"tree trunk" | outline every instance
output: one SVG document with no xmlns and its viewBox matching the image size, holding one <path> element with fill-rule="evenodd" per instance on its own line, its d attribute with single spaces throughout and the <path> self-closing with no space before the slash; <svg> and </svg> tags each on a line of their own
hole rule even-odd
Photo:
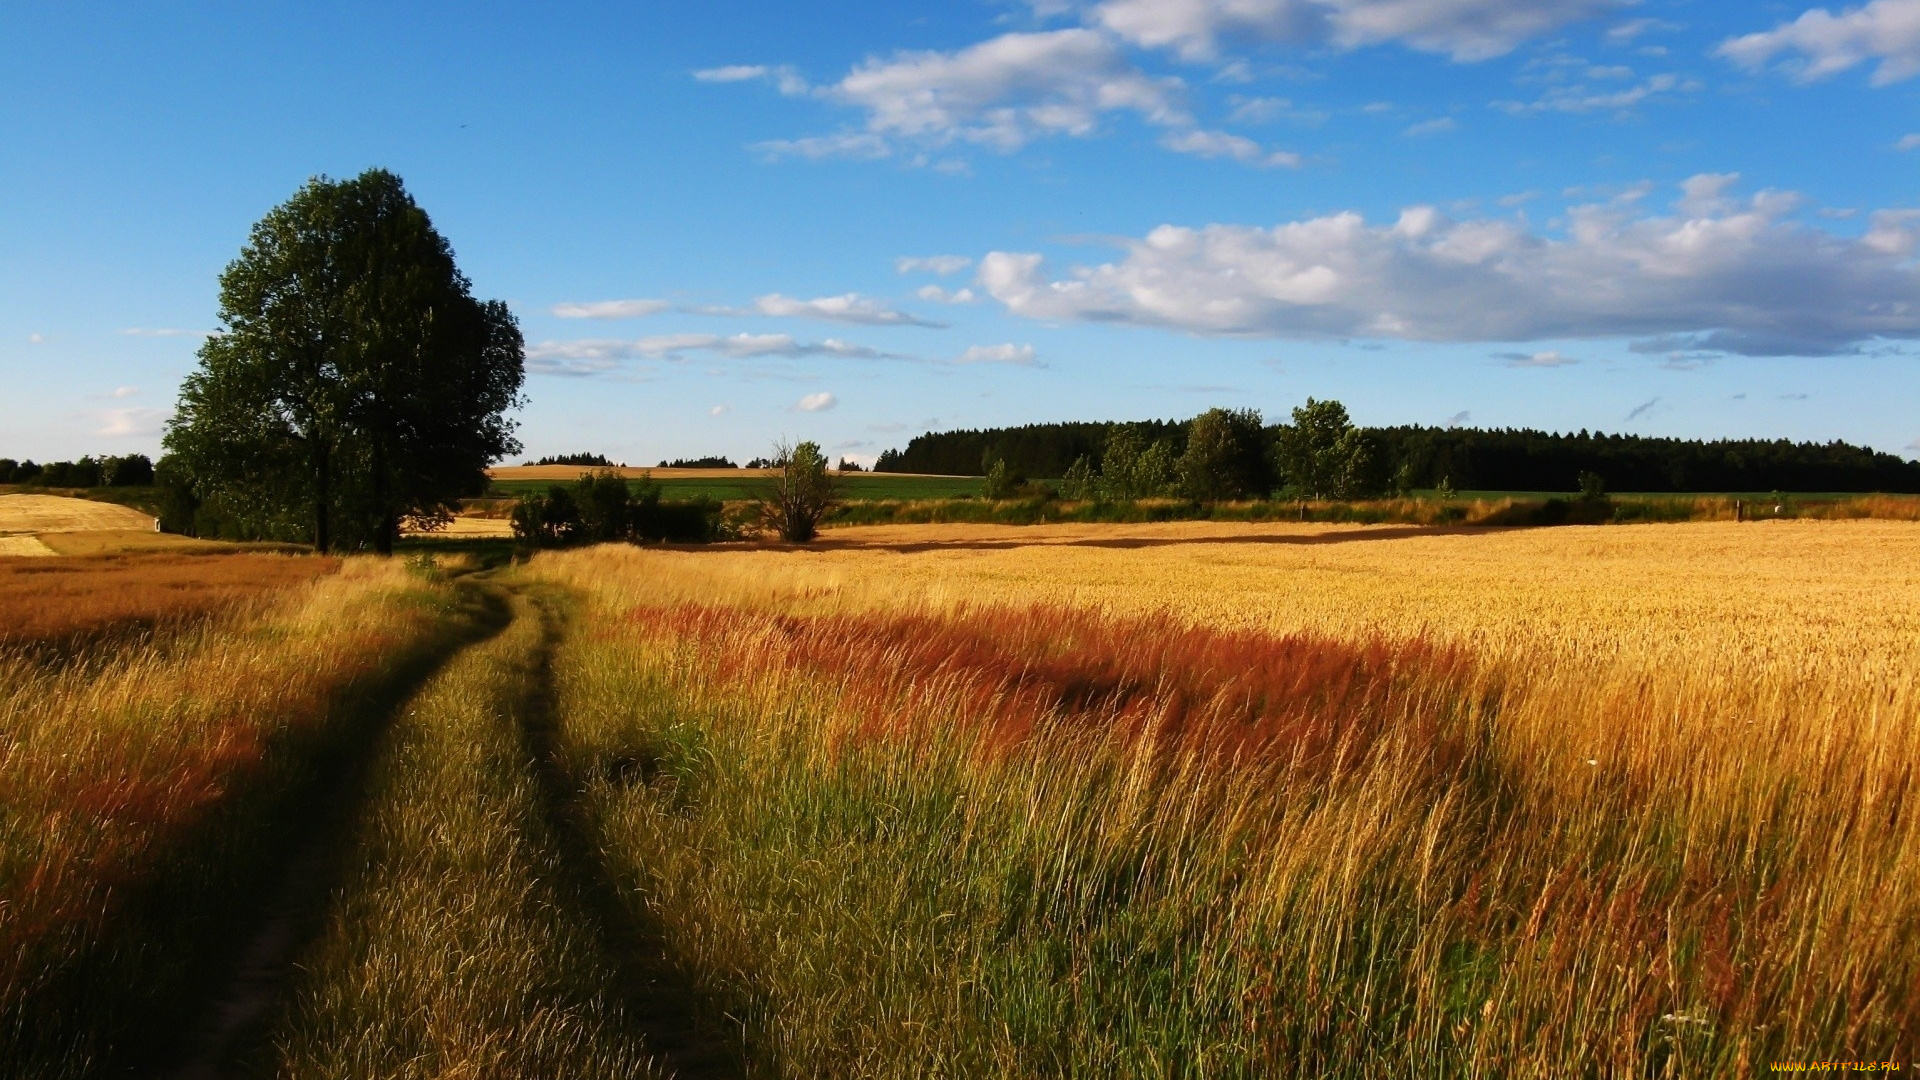
<svg viewBox="0 0 1920 1080">
<path fill-rule="evenodd" d="M 324 439 L 316 436 L 312 442 L 312 455 L 314 471 L 314 533 L 313 542 L 316 552 L 327 553 L 331 548 L 330 507 L 330 468 L 329 451 Z"/>
</svg>

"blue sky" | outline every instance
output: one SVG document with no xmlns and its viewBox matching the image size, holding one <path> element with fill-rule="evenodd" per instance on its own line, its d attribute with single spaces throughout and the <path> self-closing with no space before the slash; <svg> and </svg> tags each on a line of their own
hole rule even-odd
<svg viewBox="0 0 1920 1080">
<path fill-rule="evenodd" d="M 530 343 L 523 437 L 530 455 L 592 449 L 635 463 L 713 453 L 752 457 L 783 436 L 865 460 L 925 429 L 1061 420 L 1189 416 L 1215 404 L 1283 413 L 1309 396 L 1341 398 L 1362 424 L 1423 423 L 1854 441 L 1919 456 L 1920 0 L 1875 0 L 1861 8 L 1666 0 L 957 0 L 944 4 L 714 1 L 697 5 L 76 4 L 0 7 L 0 386 L 0 457 L 150 452 L 203 334 L 217 328 L 214 280 L 258 218 L 312 175 L 395 169 L 448 237 L 478 294 L 511 303 Z"/>
</svg>

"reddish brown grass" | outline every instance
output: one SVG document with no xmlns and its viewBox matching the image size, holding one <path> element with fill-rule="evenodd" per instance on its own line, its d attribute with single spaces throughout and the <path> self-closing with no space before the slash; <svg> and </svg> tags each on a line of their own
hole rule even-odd
<svg viewBox="0 0 1920 1080">
<path fill-rule="evenodd" d="M 335 572 L 341 563 L 331 558 L 247 553 L 224 555 L 144 555 L 96 557 L 60 557 L 0 561 L 0 646 L 66 644 L 129 632 L 176 626 L 197 621 L 264 593 Z"/>
<path fill-rule="evenodd" d="M 718 657 L 720 680 L 749 679 L 770 660 L 761 650 L 739 648 L 742 637 L 759 639 L 779 652 L 778 668 L 837 679 L 866 736 L 914 735 L 908 727 L 917 712 L 902 705 L 935 692 L 978 728 L 981 749 L 992 752 L 1019 745 L 1043 725 L 1093 732 L 1129 743 L 1152 737 L 1160 751 L 1228 760 L 1278 753 L 1305 765 L 1339 752 L 1350 764 L 1362 758 L 1381 726 L 1371 723 L 1396 692 L 1454 687 L 1465 670 L 1461 654 L 1417 640 L 1346 642 L 1305 634 L 1279 636 L 1198 628 L 1161 616 L 1123 620 L 1068 608 L 982 609 L 954 616 L 854 614 L 798 616 L 689 604 L 633 617 L 661 638 L 691 644 Z M 1453 761 L 1459 747 L 1440 755 Z"/>
</svg>

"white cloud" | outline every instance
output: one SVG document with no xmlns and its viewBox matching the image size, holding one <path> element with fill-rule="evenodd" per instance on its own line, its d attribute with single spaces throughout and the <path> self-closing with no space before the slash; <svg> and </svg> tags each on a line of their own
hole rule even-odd
<svg viewBox="0 0 1920 1080">
<path fill-rule="evenodd" d="M 1804 83 L 1827 77 L 1873 59 L 1879 62 L 1870 81 L 1877 87 L 1920 75 L 1920 0 L 1873 0 L 1863 7 L 1849 8 L 1835 15 L 1825 8 L 1815 8 L 1772 30 L 1744 35 L 1724 41 L 1715 53 L 1751 70 L 1761 70 L 1783 53 L 1794 55 L 1780 65 L 1795 80 Z"/>
<path fill-rule="evenodd" d="M 793 96 L 805 95 L 811 89 L 805 79 L 789 66 L 774 67 L 762 65 L 729 65 L 694 72 L 694 78 L 702 82 L 723 83 L 754 81 L 772 82 L 782 94 Z"/>
<path fill-rule="evenodd" d="M 752 148 L 760 152 L 770 159 L 785 157 L 802 157 L 814 160 L 841 157 L 866 160 L 876 160 L 892 156 L 892 145 L 882 136 L 870 133 L 851 132 L 825 136 L 813 136 L 794 139 L 768 140 L 753 144 Z"/>
<path fill-rule="evenodd" d="M 1458 126 L 1456 121 L 1450 117 L 1442 117 L 1409 125 L 1403 133 L 1410 136 L 1422 136 L 1446 133 L 1456 130 Z"/>
<path fill-rule="evenodd" d="M 1613 26 L 1605 32 L 1604 39 L 1608 44 L 1619 46 L 1629 45 L 1648 32 L 1663 32 L 1681 29 L 1681 25 L 1654 18 L 1636 18 Z"/>
<path fill-rule="evenodd" d="M 824 391 L 806 395 L 799 399 L 794 408 L 799 411 L 808 412 L 819 412 L 832 409 L 838 404 L 838 400 L 832 393 Z"/>
<path fill-rule="evenodd" d="M 626 299 L 620 300 L 589 302 L 571 302 L 556 304 L 551 309 L 551 315 L 563 318 L 605 319 L 621 319 L 645 317 L 668 309 L 672 306 L 667 301 L 651 299 Z"/>
<path fill-rule="evenodd" d="M 183 337 L 204 337 L 208 336 L 207 332 L 195 330 L 176 328 L 154 328 L 132 327 L 121 330 L 121 334 L 129 336 L 162 338 Z"/>
<path fill-rule="evenodd" d="M 953 52 L 901 52 L 887 60 L 869 59 L 828 91 L 828 97 L 869 110 L 867 129 L 876 134 L 942 143 L 959 140 L 1010 151 L 1042 135 L 1089 136 L 1107 113 L 1127 111 L 1160 124 L 1187 122 L 1178 100 L 1180 81 L 1149 77 L 1127 61 L 1114 41 L 1098 32 L 1078 28 L 1036 33 L 1012 33 Z"/>
<path fill-rule="evenodd" d="M 170 414 L 167 410 L 137 407 L 101 410 L 98 414 L 102 425 L 95 431 L 97 435 L 110 437 L 150 437 L 161 433 L 164 423 Z"/>
<path fill-rule="evenodd" d="M 1447 54 L 1457 61 L 1475 61 L 1503 55 L 1527 39 L 1553 31 L 1569 23 L 1620 9 L 1617 0 L 1106 0 L 1092 8 L 1091 19 L 1138 45 L 1171 49 L 1188 60 L 1215 58 L 1223 46 L 1245 43 L 1351 48 L 1394 41 L 1418 50 Z"/>
<path fill-rule="evenodd" d="M 935 255 L 918 257 L 903 256 L 895 259 L 895 268 L 898 273 L 903 274 L 926 272 L 941 276 L 947 276 L 965 270 L 973 265 L 973 258 L 956 255 Z"/>
<path fill-rule="evenodd" d="M 969 288 L 963 288 L 951 292 L 937 285 L 929 284 L 922 287 L 916 291 L 916 295 L 923 300 L 947 304 L 965 304 L 974 302 L 977 298 L 975 293 Z"/>
<path fill-rule="evenodd" d="M 1920 147 L 1920 133 L 1911 133 L 1901 137 L 1894 145 L 1897 150 L 1906 152 Z"/>
<path fill-rule="evenodd" d="M 1198 129 L 1189 129 L 1167 133 L 1160 139 L 1160 146 L 1172 151 L 1207 158 L 1226 158 L 1244 163 L 1265 166 L 1299 167 L 1301 160 L 1298 154 L 1282 151 L 1268 151 L 1252 140 L 1228 133 Z"/>
<path fill-rule="evenodd" d="M 988 363 L 1022 366 L 1037 366 L 1035 350 L 1031 344 L 1018 345 L 1008 343 L 988 346 L 978 345 L 970 346 L 954 362 L 961 365 Z"/>
<path fill-rule="evenodd" d="M 529 369 L 547 374 L 593 374 L 611 370 L 624 360 L 680 360 L 690 353 L 705 353 L 733 359 L 830 357 L 844 359 L 912 359 L 905 356 L 831 338 L 816 342 L 804 342 L 785 334 L 737 334 L 728 336 L 698 333 L 647 336 L 636 340 L 618 339 L 594 339 L 540 342 L 526 348 Z"/>
<path fill-rule="evenodd" d="M 1583 83 L 1551 86 L 1539 99 L 1532 102 L 1495 101 L 1492 106 L 1515 115 L 1542 112 L 1583 113 L 1597 111 L 1626 109 L 1658 96 L 1674 93 L 1690 93 L 1701 89 L 1697 81 L 1683 81 L 1673 74 L 1659 74 L 1651 77 L 1635 86 L 1619 90 L 1596 90 Z"/>
<path fill-rule="evenodd" d="M 757 298 L 753 307 L 759 314 L 776 317 L 800 317 L 863 325 L 937 327 L 942 326 L 892 308 L 876 300 L 854 293 L 802 300 L 774 293 Z"/>
<path fill-rule="evenodd" d="M 1556 351 L 1549 350 L 1531 353 L 1521 353 L 1513 352 L 1496 354 L 1496 358 L 1506 360 L 1510 366 L 1528 368 L 1546 368 L 1566 366 L 1580 363 L 1577 359 L 1566 356 Z"/>
<path fill-rule="evenodd" d="M 39 333 L 32 333 L 28 335 L 28 341 L 33 344 L 38 344 L 42 343 L 46 340 L 43 335 Z"/>
<path fill-rule="evenodd" d="M 1126 322 L 1206 334 L 1296 338 L 1383 338 L 1430 341 L 1497 341 L 1679 335 L 1685 347 L 1757 355 L 1814 355 L 1845 351 L 1875 337 L 1920 339 L 1920 271 L 1910 259 L 1920 244 L 1920 214 L 1882 211 L 1859 239 L 1839 236 L 1790 219 L 1802 200 L 1788 193 L 1764 192 L 1738 203 L 1726 198 L 1722 177 L 1689 183 L 1685 201 L 1699 211 L 1704 196 L 1724 201 L 1709 212 L 1648 213 L 1638 207 L 1638 189 L 1608 203 L 1573 207 L 1563 236 L 1540 234 L 1519 219 L 1450 220 L 1431 207 L 1410 207 L 1392 224 L 1374 225 L 1351 211 L 1268 227 L 1215 224 L 1198 229 L 1165 225 L 1128 244 L 1122 259 L 1050 277 L 1039 254 L 992 251 L 980 262 L 977 284 L 1015 314 L 1038 319 Z"/>
<path fill-rule="evenodd" d="M 708 411 L 709 417 L 718 417 L 732 411 L 732 406 L 725 404 L 719 404 L 711 407 Z"/>
<path fill-rule="evenodd" d="M 133 386 L 121 386 L 115 388 L 108 396 L 115 399 L 124 399 L 137 396 L 139 392 L 138 388 Z"/>
</svg>

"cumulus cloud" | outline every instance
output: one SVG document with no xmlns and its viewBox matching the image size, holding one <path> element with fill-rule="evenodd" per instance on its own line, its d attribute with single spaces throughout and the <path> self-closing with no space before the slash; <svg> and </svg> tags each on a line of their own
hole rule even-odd
<svg viewBox="0 0 1920 1080">
<path fill-rule="evenodd" d="M 949 291 L 937 285 L 930 284 L 921 287 L 915 294 L 923 300 L 947 304 L 965 304 L 974 302 L 977 296 L 970 288 L 965 288 Z"/>
<path fill-rule="evenodd" d="M 944 144 L 958 141 L 1011 151 L 1042 135 L 1092 135 L 1107 114 L 1129 112 L 1157 125 L 1188 122 L 1179 100 L 1183 84 L 1177 79 L 1150 77 L 1130 63 L 1114 39 L 1083 27 L 1035 33 L 1010 33 L 954 52 L 904 51 L 885 59 L 870 58 L 822 93 L 828 98 L 867 110 L 866 136 Z"/>
<path fill-rule="evenodd" d="M 605 319 L 623 319 L 644 317 L 670 309 L 671 304 L 666 301 L 651 299 L 626 299 L 620 300 L 589 302 L 571 302 L 556 304 L 551 309 L 551 315 L 563 318 Z"/>
<path fill-rule="evenodd" d="M 829 392 L 823 391 L 802 396 L 794 406 L 796 410 L 804 412 L 819 412 L 832 409 L 839 403 L 835 395 Z"/>
<path fill-rule="evenodd" d="M 539 373 L 569 375 L 591 375 L 613 370 L 627 360 L 680 360 L 695 352 L 735 359 L 830 357 L 844 359 L 912 359 L 905 356 L 831 338 L 818 342 L 804 342 L 785 334 L 738 334 L 726 336 L 698 332 L 645 337 L 638 339 L 595 339 L 541 342 L 528 347 L 526 352 L 528 369 Z"/>
<path fill-rule="evenodd" d="M 1779 66 L 1799 83 L 1817 81 L 1869 61 L 1878 61 L 1871 80 L 1874 86 L 1886 85 L 1920 75 L 1920 0 L 1873 0 L 1865 6 L 1845 9 L 1837 16 L 1825 8 L 1814 8 L 1772 30 L 1731 38 L 1720 45 L 1716 54 L 1751 70 L 1763 70 L 1784 54 L 1788 57 Z"/>
<path fill-rule="evenodd" d="M 863 325 L 941 327 L 939 323 L 930 322 L 890 307 L 879 301 L 854 293 L 804 300 L 773 293 L 756 299 L 753 310 L 762 315 L 780 317 L 800 317 Z"/>
<path fill-rule="evenodd" d="M 895 259 L 895 268 L 898 273 L 905 274 L 920 272 L 932 273 L 938 276 L 948 276 L 962 271 L 972 266 L 974 260 L 970 257 L 955 255 L 915 256 L 903 256 Z"/>
<path fill-rule="evenodd" d="M 1206 334 L 1298 338 L 1383 338 L 1430 341 L 1520 341 L 1568 338 L 1682 336 L 1690 348 L 1755 355 L 1820 355 L 1847 351 L 1874 337 L 1920 339 L 1920 272 L 1911 259 L 1920 244 L 1920 214 L 1882 211 L 1862 237 L 1843 237 L 1791 220 L 1800 198 L 1767 190 L 1744 200 L 1730 199 L 1723 176 L 1690 182 L 1674 214 L 1641 210 L 1637 192 L 1611 202 L 1573 207 L 1563 235 L 1546 235 L 1515 219 L 1450 219 L 1432 207 L 1411 207 L 1392 224 L 1374 224 L 1352 211 L 1263 227 L 1219 224 L 1196 228 L 1164 225 L 1125 245 L 1124 258 L 1052 276 L 1040 254 L 996 251 L 981 259 L 977 285 L 1015 314 L 1045 320 L 1123 322 Z"/>
<path fill-rule="evenodd" d="M 1355 47 L 1395 41 L 1418 50 L 1445 54 L 1457 61 L 1476 61 L 1506 54 L 1522 42 L 1579 20 L 1605 14 L 1624 6 L 1617 0 L 1107 0 L 1092 7 L 1092 21 L 1141 46 L 1170 49 L 1188 60 L 1213 59 L 1225 47 L 1242 44 Z"/>
<path fill-rule="evenodd" d="M 988 363 L 1021 366 L 1037 366 L 1035 348 L 1029 344 L 1018 345 L 1011 343 L 990 346 L 980 345 L 969 346 L 954 363 L 965 365 Z"/>
<path fill-rule="evenodd" d="M 1179 131 L 1168 132 L 1159 142 L 1162 147 L 1176 152 L 1207 158 L 1223 158 L 1264 167 L 1269 166 L 1298 167 L 1302 161 L 1298 154 L 1284 151 L 1269 151 L 1250 139 L 1230 133 L 1193 128 Z"/>
</svg>

